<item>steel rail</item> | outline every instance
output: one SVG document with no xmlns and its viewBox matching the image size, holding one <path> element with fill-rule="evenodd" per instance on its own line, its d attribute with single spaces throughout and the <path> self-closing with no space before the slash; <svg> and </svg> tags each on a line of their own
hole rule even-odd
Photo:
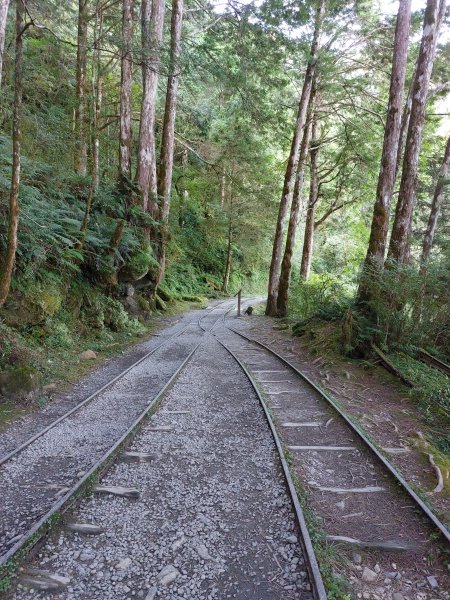
<svg viewBox="0 0 450 600">
<path fill-rule="evenodd" d="M 418 349 L 418 359 L 422 362 L 435 369 L 436 369 L 450 377 L 450 365 L 441 360 L 422 349 Z"/>
<path fill-rule="evenodd" d="M 0 458 L 0 467 L 29 446 L 57 425 L 93 400 L 132 370 L 155 353 L 166 344 L 177 337 L 181 336 L 194 322 L 189 323 L 179 331 L 170 336 L 131 365 L 97 390 L 70 410 L 55 420 L 14 449 Z M 216 309 L 217 306 L 208 309 L 209 313 Z M 203 318 L 207 315 L 204 315 L 200 318 Z"/>
<path fill-rule="evenodd" d="M 164 386 L 150 402 L 133 423 L 121 437 L 89 470 L 62 498 L 55 503 L 51 509 L 37 521 L 29 531 L 12 547 L 0 557 L 0 581 L 12 576 L 17 570 L 16 558 L 23 560 L 32 549 L 54 526 L 55 520 L 59 520 L 64 513 L 73 506 L 82 493 L 84 494 L 94 486 L 98 478 L 106 472 L 122 449 L 131 441 L 142 427 L 148 415 L 159 402 L 178 377 L 200 345 L 201 340 L 184 360 Z"/>
<path fill-rule="evenodd" d="M 249 380 L 257 396 L 263 410 L 274 440 L 283 470 L 284 475 L 294 508 L 294 510 L 301 535 L 300 543 L 301 543 L 312 589 L 314 600 L 327 600 L 327 595 L 317 560 L 304 516 L 286 458 L 281 441 L 272 418 L 256 382 L 246 367 L 229 347 L 216 336 L 217 340 L 239 365 Z"/>
<path fill-rule="evenodd" d="M 358 436 L 396 480 L 399 485 L 404 489 L 433 524 L 441 533 L 448 543 L 450 543 L 450 533 L 448 529 L 410 486 L 399 472 L 395 468 L 381 453 L 360 427 L 355 423 L 351 419 L 339 406 L 336 402 L 327 392 L 317 385 L 289 361 L 265 344 L 238 331 L 231 327 L 227 327 L 233 332 L 243 338 L 263 348 L 276 357 L 307 383 L 326 400 Z"/>
</svg>

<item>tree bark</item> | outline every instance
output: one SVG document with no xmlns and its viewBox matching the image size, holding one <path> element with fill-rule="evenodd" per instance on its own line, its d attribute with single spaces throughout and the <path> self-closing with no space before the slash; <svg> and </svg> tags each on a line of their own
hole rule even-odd
<svg viewBox="0 0 450 600">
<path fill-rule="evenodd" d="M 103 10 L 101 4 L 101 0 L 97 0 L 94 51 L 94 58 L 93 80 L 92 84 L 94 100 L 92 129 L 93 127 L 93 137 L 92 144 L 93 148 L 92 157 L 92 177 L 94 191 L 98 190 L 100 179 L 100 150 L 99 127 L 101 114 L 101 110 L 103 90 L 103 73 L 101 59 L 101 42 L 103 30 Z"/>
<path fill-rule="evenodd" d="M 155 127 L 156 99 L 160 62 L 160 50 L 163 32 L 165 4 L 163 0 L 143 0 L 141 17 L 143 60 L 143 92 L 140 121 L 138 160 L 136 178 L 142 197 L 142 207 L 150 213 L 155 220 L 159 219 L 158 193 L 157 184 Z"/>
<path fill-rule="evenodd" d="M 318 199 L 319 190 L 318 171 L 318 161 L 319 147 L 315 145 L 311 150 L 310 167 L 310 186 L 307 210 L 305 228 L 302 256 L 300 273 L 301 279 L 306 281 L 309 277 L 310 273 L 313 253 L 313 249 L 315 226 L 315 211 Z M 315 141 L 318 138 L 317 125 L 315 121 L 312 136 Z"/>
<path fill-rule="evenodd" d="M 0 87 L 2 81 L 3 59 L 5 45 L 6 29 L 7 19 L 10 0 L 0 0 Z"/>
<path fill-rule="evenodd" d="M 228 219 L 228 235 L 227 252 L 225 269 L 222 287 L 221 290 L 222 292 L 227 293 L 228 291 L 229 281 L 231 273 L 232 263 L 232 250 L 233 228 L 233 200 L 230 196 L 230 203 Z"/>
<path fill-rule="evenodd" d="M 16 255 L 18 240 L 17 236 L 19 221 L 19 199 L 21 164 L 21 127 L 22 105 L 23 40 L 24 26 L 24 0 L 16 0 L 15 40 L 15 73 L 12 138 L 13 148 L 13 158 L 11 184 L 9 200 L 9 215 L 6 254 L 3 262 L 0 280 L 0 308 L 5 302 L 9 293 Z"/>
<path fill-rule="evenodd" d="M 158 183 L 158 194 L 161 204 L 160 257 L 159 255 L 160 271 L 160 281 L 164 275 L 169 213 L 170 209 L 174 151 L 174 136 L 178 89 L 180 70 L 181 37 L 183 13 L 183 0 L 172 0 L 170 62 L 169 66 L 170 70 L 167 85 L 160 160 Z"/>
<path fill-rule="evenodd" d="M 316 69 L 319 41 L 325 6 L 325 0 L 318 0 L 316 12 L 314 32 L 310 50 L 310 55 L 306 72 L 299 104 L 294 132 L 284 180 L 283 190 L 280 202 L 274 238 L 269 274 L 268 295 L 266 309 L 266 315 L 273 316 L 277 315 L 277 304 L 278 282 L 282 248 L 283 235 L 287 213 L 292 196 L 299 155 L 302 132 L 304 128 L 313 78 Z"/>
<path fill-rule="evenodd" d="M 77 101 L 75 111 L 76 156 L 75 157 L 75 168 L 77 173 L 81 176 L 85 176 L 87 169 L 87 110 L 86 106 L 87 86 L 87 48 L 88 26 L 88 0 L 79 0 L 77 46 L 76 87 L 76 93 Z"/>
<path fill-rule="evenodd" d="M 133 65 L 132 50 L 132 46 L 134 23 L 134 0 L 123 0 L 122 11 L 122 39 L 121 68 L 120 111 L 119 169 L 119 186 L 123 191 L 128 190 L 131 177 L 132 133 L 132 71 Z"/>
<path fill-rule="evenodd" d="M 408 131 L 405 148 L 401 181 L 395 216 L 388 253 L 388 261 L 400 265 L 404 263 L 408 255 L 409 241 L 409 233 L 411 225 L 417 182 L 418 162 L 421 145 L 426 103 L 439 30 L 445 11 L 445 0 L 428 0 L 424 20 L 423 32 L 414 80 L 413 95 Z"/>
<path fill-rule="evenodd" d="M 317 126 L 315 120 L 313 127 L 315 98 L 316 96 L 315 84 L 313 82 L 313 87 L 310 96 L 308 110 L 308 119 L 305 125 L 301 146 L 292 203 L 285 247 L 281 268 L 279 280 L 277 300 L 277 315 L 281 317 L 286 316 L 288 309 L 290 276 L 292 264 L 292 257 L 295 245 L 303 184 L 305 167 L 308 154 L 311 130 L 314 126 L 314 131 L 313 140 L 317 140 Z"/>
<path fill-rule="evenodd" d="M 359 302 L 367 302 L 370 297 L 370 274 L 373 268 L 382 268 L 384 260 L 389 221 L 390 206 L 397 170 L 397 156 L 400 151 L 401 129 L 409 115 L 406 108 L 402 118 L 402 106 L 407 60 L 408 43 L 411 15 L 411 0 L 400 0 L 395 33 L 389 98 L 381 162 L 375 203 L 373 213 L 369 243 L 364 265 L 365 275 L 360 284 L 358 295 Z"/>
<path fill-rule="evenodd" d="M 426 265 L 429 259 L 434 239 L 438 219 L 440 211 L 444 198 L 444 186 L 450 170 L 450 136 L 447 140 L 443 161 L 439 173 L 438 178 L 433 197 L 431 207 L 430 214 L 424 236 L 423 241 L 421 259 L 421 273 L 423 274 L 426 269 Z"/>
</svg>

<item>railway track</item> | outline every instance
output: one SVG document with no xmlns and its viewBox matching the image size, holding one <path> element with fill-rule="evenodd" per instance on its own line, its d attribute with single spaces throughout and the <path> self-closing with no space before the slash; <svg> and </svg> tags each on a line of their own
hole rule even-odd
<svg viewBox="0 0 450 600">
<path fill-rule="evenodd" d="M 418 354 L 418 359 L 428 365 L 436 369 L 450 377 L 450 366 L 443 361 L 430 354 L 423 349 L 419 349 Z"/>
<path fill-rule="evenodd" d="M 358 550 L 373 553 L 375 562 L 388 566 L 394 552 L 399 555 L 394 561 L 413 574 L 418 563 L 421 578 L 417 580 L 419 586 L 427 585 L 427 577 L 436 575 L 424 566 L 426 557 L 433 556 L 431 562 L 443 581 L 448 582 L 448 576 L 435 554 L 440 545 L 449 547 L 450 536 L 447 528 L 388 461 L 391 454 L 408 452 L 407 448 L 377 448 L 361 429 L 344 413 L 337 403 L 290 362 L 264 344 L 231 327 L 228 333 L 222 332 L 220 339 L 245 371 L 253 385 L 263 390 L 268 416 L 276 425 L 282 443 L 288 452 L 295 470 L 308 494 L 308 498 L 322 520 L 329 542 L 352 551 Z M 437 533 L 441 542 L 429 541 L 435 539 Z"/>
<path fill-rule="evenodd" d="M 2 533 L 0 537 L 0 574 L 10 571 L 14 557 L 25 552 L 48 528 L 48 523 L 68 507 L 71 501 L 101 469 L 122 445 L 172 383 L 187 362 L 203 336 L 222 316 L 223 305 L 232 301 L 226 300 L 209 309 L 198 320 L 199 332 L 190 331 L 195 323 L 190 323 L 169 337 L 93 394 L 1 458 L 0 463 L 0 488 L 2 492 Z M 153 388 L 154 392 L 149 395 L 148 390 Z"/>
<path fill-rule="evenodd" d="M 136 595 L 150 599 L 157 598 L 226 598 L 233 589 L 234 566 L 229 567 L 229 576 L 222 578 L 224 558 L 209 556 L 205 544 L 195 545 L 201 536 L 209 536 L 210 547 L 231 559 L 235 553 L 243 561 L 243 547 L 247 546 L 251 557 L 248 574 L 240 584 L 242 598 L 283 599 L 326 600 L 326 594 L 283 451 L 275 430 L 271 426 L 275 447 L 255 407 L 253 397 L 238 376 L 230 372 L 226 354 L 220 357 L 220 347 L 214 337 L 204 335 L 158 394 L 118 441 L 52 509 L 52 515 L 63 519 L 66 527 L 56 532 L 47 554 L 44 546 L 38 551 L 48 569 L 39 568 L 39 557 L 21 573 L 21 581 L 35 590 L 31 596 L 21 584 L 9 598 L 37 597 L 38 590 L 64 598 L 126 598 Z M 138 527 L 137 538 L 128 533 L 127 550 L 133 557 L 114 561 L 110 571 L 117 572 L 105 589 L 89 575 L 86 586 L 63 576 L 48 571 L 49 562 L 72 572 L 79 566 L 82 581 L 86 582 L 85 562 L 101 547 L 103 555 L 108 556 L 105 546 L 116 552 L 118 539 L 111 544 L 104 534 L 115 527 L 119 537 L 143 518 L 141 500 L 149 506 L 157 521 L 162 518 L 161 511 L 168 510 L 170 517 L 165 517 L 163 529 L 176 534 L 169 553 L 165 544 L 154 555 L 176 554 L 187 541 L 179 529 L 168 526 L 176 510 L 184 514 L 184 506 L 192 509 L 182 526 L 186 528 L 192 525 L 192 511 L 205 502 L 210 492 L 214 500 L 206 503 L 209 512 L 201 515 L 203 524 L 186 534 L 191 548 L 187 557 L 186 570 L 192 566 L 193 572 L 188 578 L 181 557 L 173 559 L 177 566 L 167 565 L 158 573 L 149 566 L 150 556 L 145 554 L 145 569 L 153 573 L 153 580 L 142 588 L 122 583 L 125 571 L 138 561 L 140 546 L 148 544 L 145 534 Z M 239 532 L 237 545 L 233 532 L 224 536 L 210 535 L 211 524 L 217 517 L 211 507 L 226 503 L 219 530 Z M 213 330 L 229 311 L 225 311 L 216 318 L 211 313 L 199 319 L 198 324 L 205 333 Z M 217 433 L 209 432 L 209 446 L 203 448 L 205 432 L 200 438 L 202 445 L 195 441 L 198 429 L 197 419 L 204 419 L 201 431 L 214 420 Z M 34 528 L 33 533 L 41 538 L 50 529 L 48 513 Z M 160 507 L 158 489 L 169 485 L 166 495 L 169 507 Z M 283 492 L 282 476 L 276 483 L 277 459 L 281 461 L 287 485 Z M 292 531 L 295 521 L 290 515 L 290 502 L 294 507 L 301 547 Z M 201 347 L 203 356 L 195 367 L 184 369 Z M 183 593 L 179 596 L 169 586 L 178 576 Z M 172 458 L 177 454 L 182 461 L 192 453 L 189 467 L 177 464 Z M 211 401 L 222 402 L 222 409 L 217 411 L 204 405 Z M 198 468 L 199 455 L 211 465 L 208 470 Z M 79 494 L 93 489 L 94 496 L 82 501 Z M 174 479 L 164 477 L 166 469 L 178 471 Z M 241 534 L 247 520 L 250 524 L 251 536 Z M 216 452 L 218 437 L 228 428 L 227 434 Z M 191 551 L 200 555 L 200 575 Z M 245 473 L 235 471 L 240 460 L 245 462 Z M 225 473 L 219 479 L 210 474 L 210 468 Z M 240 411 L 238 420 L 230 424 L 236 409 Z M 104 521 L 100 526 L 92 521 L 103 515 Z M 98 536 L 103 538 L 98 546 L 90 542 Z M 164 397 L 164 409 L 154 412 Z M 221 546 L 225 540 L 236 552 Z M 263 585 L 251 591 L 258 578 Z M 176 482 L 187 476 L 184 487 Z M 190 497 L 197 486 L 198 499 Z M 94 485 L 103 476 L 101 488 Z M 129 512 L 127 524 L 120 524 Z M 196 484 L 197 479 L 206 476 L 206 480 Z M 157 588 L 150 585 L 156 577 Z M 203 532 L 205 522 L 209 533 Z M 145 491 L 145 480 L 150 488 Z M 209 578 L 212 582 L 204 589 Z M 153 413 L 151 421 L 145 419 Z"/>
</svg>

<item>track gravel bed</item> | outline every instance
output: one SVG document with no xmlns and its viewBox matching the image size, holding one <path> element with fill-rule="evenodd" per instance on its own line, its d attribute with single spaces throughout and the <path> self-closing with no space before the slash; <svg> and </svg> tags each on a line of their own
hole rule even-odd
<svg viewBox="0 0 450 600">
<path fill-rule="evenodd" d="M 161 318 L 162 329 L 157 334 L 153 334 L 147 339 L 126 350 L 119 356 L 113 357 L 87 375 L 83 377 L 68 390 L 56 395 L 48 405 L 41 410 L 32 412 L 18 419 L 0 431 L 0 458 L 4 456 L 46 427 L 52 422 L 62 416 L 136 362 L 163 342 L 183 329 L 186 325 L 199 319 L 206 312 L 202 309 L 189 312 L 176 317 L 167 317 Z"/>
<path fill-rule="evenodd" d="M 297 534 L 291 501 L 286 490 L 275 446 L 258 400 L 249 382 L 228 354 L 211 336 L 207 336 L 186 369 L 163 401 L 158 411 L 135 439 L 129 450 L 152 454 L 151 462 L 120 462 L 109 471 L 101 485 L 133 486 L 141 491 L 139 500 L 96 495 L 82 502 L 72 520 L 101 525 L 106 532 L 96 536 L 82 536 L 64 529 L 52 536 L 29 567 L 55 572 L 70 579 L 67 588 L 60 592 L 44 593 L 18 586 L 10 598 L 94 599 L 155 598 L 200 600 L 234 598 L 242 600 L 311 599 L 309 585 Z M 159 427 L 171 430 L 154 430 Z"/>
<path fill-rule="evenodd" d="M 48 431 L 17 455 L 0 467 L 0 488 L 2 492 L 2 516 L 0 530 L 0 555 L 8 550 L 49 510 L 59 497 L 65 494 L 114 443 L 131 425 L 145 407 L 157 394 L 200 340 L 204 333 L 191 318 L 190 325 L 180 336 L 171 338 L 152 355 L 139 364 L 90 402 Z M 200 311 L 198 319 L 204 316 L 207 323 L 213 324 L 233 302 L 228 302 L 206 314 Z"/>
</svg>

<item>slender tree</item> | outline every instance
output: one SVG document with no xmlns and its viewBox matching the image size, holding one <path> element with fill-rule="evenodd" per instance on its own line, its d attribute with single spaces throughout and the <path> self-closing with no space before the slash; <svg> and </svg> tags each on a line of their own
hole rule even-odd
<svg viewBox="0 0 450 600">
<path fill-rule="evenodd" d="M 301 144 L 295 184 L 286 240 L 285 249 L 282 262 L 279 280 L 277 300 L 277 314 L 281 317 L 286 316 L 288 308 L 290 278 L 292 262 L 292 257 L 295 245 L 296 235 L 297 230 L 306 161 L 308 156 L 310 136 L 314 117 L 314 113 L 316 93 L 316 87 L 314 82 L 309 100 L 307 124 L 305 124 L 303 136 Z"/>
<path fill-rule="evenodd" d="M 137 171 L 136 176 L 139 188 L 142 195 L 142 203 L 144 210 L 148 210 L 155 220 L 160 218 L 159 214 L 157 182 L 156 153 L 155 126 L 156 100 L 159 73 L 161 44 L 163 32 L 165 4 L 164 0 L 143 0 L 141 10 L 142 45 L 143 53 L 143 93 L 141 109 Z"/>
<path fill-rule="evenodd" d="M 132 95 L 133 69 L 132 46 L 134 23 L 134 0 L 123 0 L 122 11 L 122 37 L 121 70 L 120 107 L 120 121 L 119 125 L 120 129 L 119 154 L 119 185 L 122 190 L 127 190 L 131 175 L 132 137 Z"/>
<path fill-rule="evenodd" d="M 440 27 L 445 11 L 445 0 L 428 0 L 425 13 L 423 31 L 415 75 L 410 116 L 404 156 L 401 182 L 388 253 L 388 260 L 397 264 L 404 263 L 408 253 L 410 232 L 417 182 L 418 162 L 421 145 L 426 103 L 438 36 Z"/>
<path fill-rule="evenodd" d="M 10 0 L 0 0 L 0 87 L 2 81 L 3 61 L 3 57 L 5 45 L 6 27 L 9 6 L 10 4 Z"/>
<path fill-rule="evenodd" d="M 175 124 L 180 67 L 181 39 L 183 11 L 183 0 L 173 0 L 172 5 L 171 30 L 171 39 L 169 73 L 167 85 L 160 160 L 158 179 L 158 194 L 161 204 L 161 231 L 160 238 L 161 242 L 159 255 L 160 271 L 159 278 L 163 276 L 165 268 L 166 245 L 168 230 L 168 221 L 170 209 L 171 191 L 174 154 L 174 142 Z"/>
<path fill-rule="evenodd" d="M 314 119 L 312 134 L 313 144 L 310 154 L 310 185 L 308 201 L 305 224 L 305 228 L 301 262 L 300 275 L 303 280 L 307 280 L 309 278 L 312 260 L 315 226 L 315 210 L 319 195 L 318 164 L 319 147 L 317 141 L 319 136 L 317 119 Z"/>
<path fill-rule="evenodd" d="M 94 100 L 92 126 L 92 173 L 93 187 L 95 191 L 99 188 L 100 175 L 100 124 L 103 89 L 103 75 L 102 60 L 101 43 L 103 31 L 103 9 L 101 0 L 97 0 L 95 24 L 95 34 L 93 59 L 92 91 Z"/>
<path fill-rule="evenodd" d="M 449 137 L 446 144 L 443 161 L 439 172 L 437 181 L 432 200 L 429 218 L 423 239 L 421 259 L 421 272 L 424 273 L 431 253 L 438 219 L 441 208 L 444 198 L 444 190 L 450 169 L 450 137 Z"/>
<path fill-rule="evenodd" d="M 227 241 L 227 248 L 225 268 L 222 286 L 221 291 L 227 294 L 231 272 L 232 264 L 232 253 L 233 231 L 233 197 L 231 194 L 230 197 L 228 211 L 228 218 Z"/>
<path fill-rule="evenodd" d="M 292 197 L 299 156 L 302 135 L 306 119 L 313 78 L 315 73 L 318 54 L 319 41 L 325 9 L 325 0 L 318 0 L 316 10 L 314 31 L 310 49 L 309 58 L 300 99 L 298 109 L 292 142 L 286 170 L 274 237 L 272 255 L 269 273 L 268 295 L 266 309 L 266 314 L 272 316 L 277 315 L 277 301 L 279 272 L 282 252 L 282 240 L 288 210 Z"/>
<path fill-rule="evenodd" d="M 77 47 L 76 84 L 76 95 L 77 99 L 75 111 L 76 154 L 75 159 L 75 169 L 80 176 L 85 176 L 87 169 L 87 108 L 86 104 L 87 96 L 87 54 L 88 32 L 88 0 L 79 0 L 78 5 L 78 24 Z"/>
<path fill-rule="evenodd" d="M 19 197 L 21 166 L 21 133 L 22 99 L 23 92 L 22 85 L 23 59 L 24 9 L 24 0 L 16 0 L 15 43 L 14 96 L 12 136 L 13 152 L 12 174 L 9 201 L 9 210 L 8 233 L 6 253 L 2 266 L 0 281 L 0 308 L 5 302 L 9 293 L 16 255 L 18 240 L 17 236 L 19 221 Z"/>
<path fill-rule="evenodd" d="M 361 280 L 358 295 L 359 302 L 365 302 L 369 299 L 370 289 L 369 279 L 373 269 L 382 267 L 384 260 L 389 221 L 389 212 L 397 168 L 397 155 L 399 147 L 402 119 L 402 106 L 407 60 L 408 43 L 411 15 L 411 0 L 400 0 L 395 33 L 389 98 L 381 162 L 375 203 L 373 213 L 369 243 L 364 266 L 367 275 Z M 407 108 L 404 113 L 404 122 L 409 118 L 409 112 Z"/>
</svg>

